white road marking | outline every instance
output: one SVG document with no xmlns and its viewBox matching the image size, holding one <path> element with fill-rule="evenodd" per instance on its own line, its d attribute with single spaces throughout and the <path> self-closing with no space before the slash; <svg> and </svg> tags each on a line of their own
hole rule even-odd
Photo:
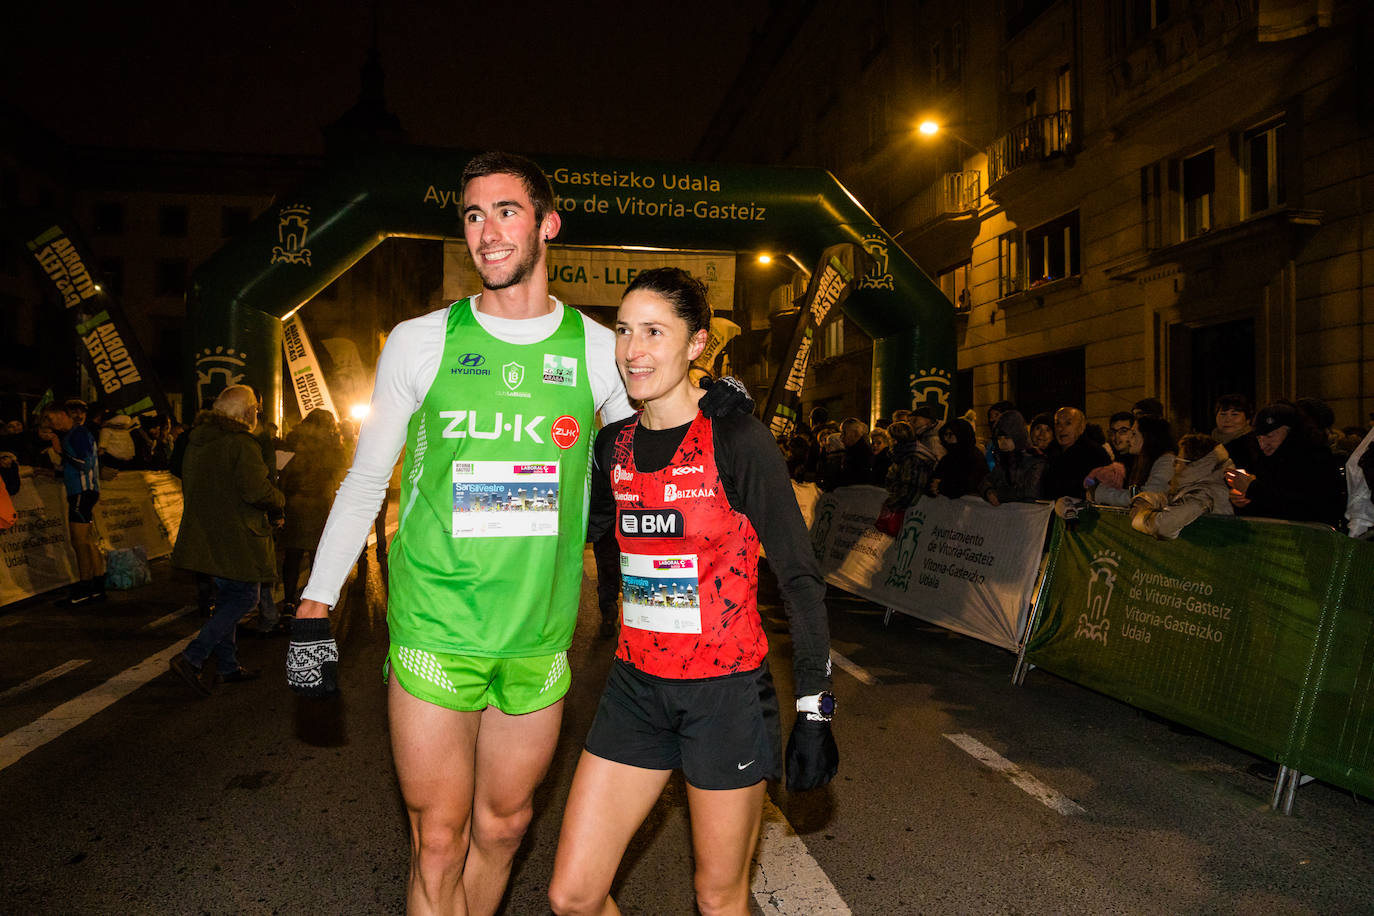
<svg viewBox="0 0 1374 916">
<path fill-rule="evenodd" d="M 877 683 L 877 679 L 860 666 L 833 649 L 830 649 L 830 656 L 833 663 L 866 685 L 874 687 Z"/>
<path fill-rule="evenodd" d="M 0 693 L 0 702 L 4 701 L 33 689 L 70 671 L 89 663 L 90 659 L 74 659 L 66 662 L 25 682 Z"/>
<path fill-rule="evenodd" d="M 198 606 L 194 604 L 189 604 L 144 625 L 143 629 L 149 630 L 158 628 L 172 621 L 198 610 Z"/>
<path fill-rule="evenodd" d="M 1085 814 L 1085 809 L 967 734 L 945 734 L 944 737 L 988 767 L 1007 776 L 1012 783 L 1043 804 L 1063 815 Z"/>
<path fill-rule="evenodd" d="M 771 916 L 852 916 L 851 910 L 840 897 L 827 875 L 809 854 L 803 841 L 795 832 L 780 810 L 765 796 L 763 804 L 763 819 L 759 844 L 750 890 L 762 912 Z"/>
<path fill-rule="evenodd" d="M 104 683 L 57 707 L 33 722 L 0 737 L 0 770 L 5 769 L 29 753 L 79 725 L 143 685 L 166 672 L 169 659 L 185 647 L 193 637 L 187 636 L 161 651 L 116 675 Z"/>
</svg>

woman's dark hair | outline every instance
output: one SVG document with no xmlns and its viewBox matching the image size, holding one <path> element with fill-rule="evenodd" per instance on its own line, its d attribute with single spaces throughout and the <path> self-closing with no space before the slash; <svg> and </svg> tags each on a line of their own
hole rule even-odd
<svg viewBox="0 0 1374 916">
<path fill-rule="evenodd" d="M 1137 418 L 1136 427 L 1142 438 L 1141 450 L 1137 454 L 1127 483 L 1138 487 L 1147 481 L 1153 462 L 1164 454 L 1176 451 L 1176 446 L 1169 423 L 1161 418 L 1145 415 Z"/>
<path fill-rule="evenodd" d="M 710 329 L 711 309 L 705 284 L 683 269 L 674 267 L 665 267 L 639 272 L 626 288 L 625 295 L 641 290 L 654 293 L 667 301 L 672 307 L 676 315 L 687 324 L 689 339 L 702 329 Z"/>
<path fill-rule="evenodd" d="M 1216 402 L 1214 413 L 1224 410 L 1233 410 L 1243 413 L 1247 419 L 1253 417 L 1253 409 L 1249 400 L 1244 394 L 1234 393 L 1220 396 Z"/>
</svg>

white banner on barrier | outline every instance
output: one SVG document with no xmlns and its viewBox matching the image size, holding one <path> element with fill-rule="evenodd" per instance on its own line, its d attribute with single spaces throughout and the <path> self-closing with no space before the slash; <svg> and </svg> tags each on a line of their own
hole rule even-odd
<svg viewBox="0 0 1374 916">
<path fill-rule="evenodd" d="M 899 536 L 894 539 L 872 527 L 887 493 L 878 487 L 851 487 L 820 495 L 811 534 L 825 581 L 904 613 L 1013 651 L 1024 632 L 1027 612 L 1042 553 L 1044 534 L 1051 510 L 1049 505 L 1016 502 L 995 507 L 974 496 L 956 500 L 925 496 L 908 509 Z"/>
<path fill-rule="evenodd" d="M 16 524 L 0 533 L 0 551 L 3 555 L 4 567 L 0 572 L 0 606 L 76 581 L 77 576 L 75 555 L 71 546 L 67 525 L 67 503 L 63 484 L 52 477 L 25 476 L 13 500 L 18 514 Z"/>
<path fill-rule="evenodd" d="M 20 492 L 13 497 L 19 516 L 15 526 L 0 532 L 0 555 L 5 560 L 0 571 L 0 607 L 72 583 L 78 576 L 67 524 L 67 501 L 63 483 L 44 470 L 23 477 Z M 101 482 L 101 495 L 94 512 L 97 544 L 103 552 L 142 545 L 150 559 L 170 554 L 179 526 L 182 504 L 180 482 L 168 472 L 124 472 Z"/>
</svg>

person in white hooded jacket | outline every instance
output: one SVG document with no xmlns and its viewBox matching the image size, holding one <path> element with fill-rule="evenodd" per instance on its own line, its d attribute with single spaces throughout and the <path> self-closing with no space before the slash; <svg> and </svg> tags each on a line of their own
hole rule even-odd
<svg viewBox="0 0 1374 916">
<path fill-rule="evenodd" d="M 1178 443 L 1178 453 L 1174 460 L 1174 473 L 1167 493 L 1144 491 L 1136 495 L 1131 502 L 1131 526 L 1140 532 L 1162 539 L 1175 539 L 1188 524 L 1204 514 L 1234 515 L 1224 474 L 1235 467 L 1225 448 L 1208 435 L 1195 433 L 1184 436 Z"/>
</svg>

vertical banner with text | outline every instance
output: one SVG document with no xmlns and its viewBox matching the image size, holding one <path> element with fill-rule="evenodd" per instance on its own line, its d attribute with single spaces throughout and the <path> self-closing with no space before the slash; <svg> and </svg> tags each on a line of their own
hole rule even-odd
<svg viewBox="0 0 1374 916">
<path fill-rule="evenodd" d="M 789 437 L 799 422 L 801 409 L 801 390 L 804 384 L 815 330 L 822 325 L 832 309 L 840 307 L 853 289 L 855 277 L 865 275 L 872 258 L 860 247 L 850 243 L 841 243 L 825 249 L 808 285 L 790 342 L 783 352 L 782 364 L 765 405 L 763 420 L 775 437 Z"/>
<path fill-rule="evenodd" d="M 170 417 L 171 407 L 156 377 L 150 368 L 117 300 L 99 282 L 88 247 L 82 243 L 68 224 L 49 215 L 31 214 L 25 226 L 24 243 L 53 299 L 63 310 L 79 344 L 83 364 L 100 391 L 99 400 L 113 413 L 135 415 L 152 410 Z"/>
<path fill-rule="evenodd" d="M 287 362 L 287 373 L 296 396 L 301 418 L 306 417 L 313 410 L 323 408 L 338 417 L 312 345 L 302 323 L 298 312 L 283 320 L 283 345 Z"/>
</svg>

